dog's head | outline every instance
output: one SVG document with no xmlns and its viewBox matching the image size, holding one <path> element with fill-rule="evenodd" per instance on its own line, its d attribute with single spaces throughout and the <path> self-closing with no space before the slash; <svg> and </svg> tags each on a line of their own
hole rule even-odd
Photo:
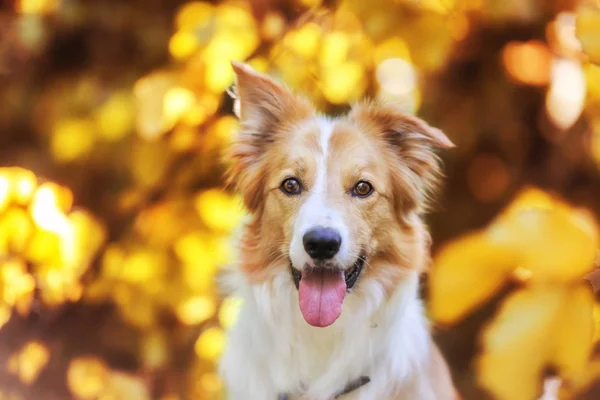
<svg viewBox="0 0 600 400">
<path fill-rule="evenodd" d="M 236 109 L 241 122 L 240 131 L 230 150 L 230 180 L 240 192 L 252 216 L 242 240 L 242 268 L 254 282 L 269 279 L 275 274 L 289 273 L 289 283 L 298 287 L 300 308 L 306 321 L 313 326 L 330 326 L 341 314 L 344 297 L 353 288 L 356 293 L 365 282 L 372 281 L 389 295 L 407 269 L 421 268 L 425 264 L 428 236 L 418 216 L 424 209 L 431 194 L 437 186 L 440 169 L 434 148 L 452 148 L 452 142 L 439 130 L 389 104 L 363 104 L 355 106 L 347 116 L 332 120 L 319 116 L 309 102 L 244 64 L 233 63 L 237 79 Z"/>
</svg>

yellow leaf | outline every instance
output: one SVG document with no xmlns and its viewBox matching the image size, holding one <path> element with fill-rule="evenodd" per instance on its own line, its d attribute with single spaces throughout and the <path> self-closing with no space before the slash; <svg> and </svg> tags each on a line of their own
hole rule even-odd
<svg viewBox="0 0 600 400">
<path fill-rule="evenodd" d="M 124 297 L 128 296 L 124 302 L 121 298 L 116 299 L 119 304 L 119 310 L 124 320 L 128 323 L 135 327 L 139 327 L 143 329 L 147 329 L 156 323 L 158 313 L 156 305 L 152 298 L 148 296 L 141 295 L 130 290 L 127 295 L 120 295 Z"/>
<path fill-rule="evenodd" d="M 134 88 L 134 93 L 136 101 L 136 125 L 139 136 L 146 140 L 156 140 L 173 127 L 175 120 L 167 118 L 163 111 L 165 111 L 164 104 L 166 94 L 177 85 L 177 78 L 174 73 L 167 71 L 159 71 L 151 74 L 137 81 Z"/>
<path fill-rule="evenodd" d="M 56 0 L 22 0 L 17 3 L 18 11 L 24 14 L 49 14 L 55 12 L 58 7 L 60 6 L 60 2 Z"/>
<path fill-rule="evenodd" d="M 104 395 L 111 399 L 118 400 L 150 400 L 151 397 L 147 386 L 141 378 L 128 374 L 117 372 L 112 372 L 110 375 L 107 388 Z"/>
<path fill-rule="evenodd" d="M 7 178 L 11 179 L 12 193 L 13 201 L 17 202 L 18 204 L 25 205 L 29 202 L 37 186 L 37 178 L 33 172 L 19 167 L 14 167 L 10 168 L 3 168 Z M 2 197 L 1 193 L 0 197 Z"/>
<path fill-rule="evenodd" d="M 35 229 L 24 254 L 28 261 L 39 263 L 59 263 L 60 261 L 61 241 L 59 236 L 53 232 L 42 229 Z"/>
<path fill-rule="evenodd" d="M 214 16 L 214 6 L 211 4 L 196 1 L 185 3 L 178 12 L 175 21 L 176 29 L 192 31 L 199 26 L 208 25 L 211 20 Z"/>
<path fill-rule="evenodd" d="M 433 319 L 441 323 L 450 323 L 459 319 L 498 291 L 509 276 L 509 271 L 516 263 L 515 258 L 501 249 L 490 245 L 483 234 L 475 233 L 456 241 L 442 249 L 434 261 L 430 282 L 430 306 Z"/>
<path fill-rule="evenodd" d="M 195 344 L 195 349 L 196 353 L 201 359 L 208 360 L 216 360 L 221 353 L 225 343 L 225 337 L 222 329 L 216 327 L 212 327 L 207 329 L 200 335 Z"/>
<path fill-rule="evenodd" d="M 168 358 L 169 352 L 169 346 L 165 335 L 158 330 L 153 330 L 144 337 L 142 345 L 142 357 L 145 366 L 149 368 L 158 368 L 164 365 Z"/>
<path fill-rule="evenodd" d="M 23 315 L 28 314 L 31 303 L 33 299 L 36 283 L 33 277 L 27 270 L 25 263 L 19 259 L 7 259 L 0 262 L 0 292 L 2 295 L 2 299 L 8 306 L 15 306 L 18 312 Z"/>
<path fill-rule="evenodd" d="M 66 120 L 61 120 L 57 122 L 52 131 L 51 142 L 50 141 L 52 154 L 57 161 L 68 163 L 79 159 L 91 153 L 94 147 L 96 136 L 95 127 L 93 121 L 86 119 L 70 119 Z"/>
<path fill-rule="evenodd" d="M 26 384 L 31 384 L 36 381 L 39 375 L 50 359 L 50 354 L 48 349 L 42 342 L 32 341 L 26 344 L 22 349 L 12 355 L 8 361 L 8 369 L 10 373 L 17 375 L 22 382 Z"/>
<path fill-rule="evenodd" d="M 183 31 L 179 31 L 174 34 L 171 38 L 169 42 L 169 50 L 172 55 L 177 59 L 184 59 L 192 55 L 198 49 L 199 43 L 197 36 L 191 32 Z"/>
<path fill-rule="evenodd" d="M 213 298 L 208 296 L 195 296 L 195 297 L 187 299 L 177 306 L 176 313 L 179 320 L 185 324 L 191 325 L 198 324 L 208 319 L 214 315 L 216 308 L 215 302 Z"/>
<path fill-rule="evenodd" d="M 27 213 L 23 209 L 15 207 L 11 207 L 0 216 L 0 254 L 17 253 L 21 253 L 26 250 L 28 243 L 31 239 L 34 229 L 32 222 Z"/>
<path fill-rule="evenodd" d="M 166 92 L 163 102 L 163 114 L 170 125 L 174 125 L 196 102 L 196 96 L 191 90 L 181 87 L 173 87 Z"/>
<path fill-rule="evenodd" d="M 598 229 L 595 221 L 590 213 L 573 208 L 537 190 L 525 192 L 504 212 L 496 220 L 487 230 L 490 242 L 518 256 L 519 265 L 533 272 L 533 279 L 543 280 L 564 281 L 581 279 L 585 273 L 592 269 L 598 247 Z"/>
<path fill-rule="evenodd" d="M 133 99 L 126 93 L 117 93 L 110 97 L 96 112 L 94 116 L 95 123 L 97 124 L 98 134 L 104 139 L 108 141 L 117 141 L 124 138 L 127 134 L 131 132 L 134 124 L 134 118 Z"/>
<path fill-rule="evenodd" d="M 69 230 L 69 223 L 64 213 L 70 210 L 73 203 L 73 194 L 68 188 L 49 182 L 39 186 L 33 197 L 30 207 L 31 214 L 35 222 L 40 228 L 63 235 Z"/>
<path fill-rule="evenodd" d="M 62 240 L 62 249 L 63 262 L 78 272 L 82 272 L 86 270 L 89 263 L 104 242 L 106 237 L 106 231 L 101 222 L 85 211 L 74 211 L 68 216 L 73 232 Z"/>
<path fill-rule="evenodd" d="M 592 350 L 595 325 L 593 317 L 594 296 L 589 286 L 585 285 L 581 285 L 570 291 L 566 300 L 559 322 L 555 323 L 555 327 L 552 333 L 554 337 L 554 347 L 552 351 L 552 363 L 556 367 L 564 374 L 572 376 L 576 376 L 583 373 Z"/>
<path fill-rule="evenodd" d="M 324 96 L 331 102 L 335 104 L 340 104 L 355 101 L 364 94 L 365 86 L 365 72 L 362 64 L 354 61 L 347 61 L 337 66 L 323 69 L 321 84 Z"/>
<path fill-rule="evenodd" d="M 500 216 L 485 230 L 471 234 L 445 247 L 434 260 L 430 284 L 431 288 L 431 312 L 434 320 L 443 323 L 451 323 L 460 318 L 498 291 L 506 280 L 512 276 L 524 281 L 530 279 L 535 282 L 570 282 L 581 279 L 593 266 L 599 244 L 597 223 L 590 213 L 571 207 L 541 190 L 529 189 L 522 192 Z"/>
<path fill-rule="evenodd" d="M 261 32 L 263 37 L 267 40 L 274 40 L 281 36 L 286 27 L 286 21 L 283 15 L 276 11 L 271 11 L 266 14 L 261 25 Z M 264 68 L 262 71 L 265 72 Z"/>
<path fill-rule="evenodd" d="M 238 51 L 243 50 L 239 43 L 223 35 L 218 39 L 213 39 L 210 47 L 208 47 L 205 53 L 205 58 L 211 60 L 207 63 L 205 73 L 205 86 L 213 93 L 223 93 L 233 82 L 233 74 L 229 60 L 224 58 L 216 58 L 206 55 L 209 51 L 216 54 L 224 50 L 229 53 L 235 53 Z M 242 57 L 231 57 L 231 59 L 239 59 Z"/>
<path fill-rule="evenodd" d="M 483 337 L 484 352 L 478 362 L 479 378 L 483 386 L 490 390 L 498 400 L 528 400 L 536 398 L 541 392 L 542 375 L 545 368 L 551 366 L 556 367 L 560 374 L 583 370 L 592 348 L 592 304 L 593 300 L 588 288 L 582 286 L 570 287 L 535 286 L 529 289 L 518 291 L 507 299 L 496 318 L 485 330 Z"/>
<path fill-rule="evenodd" d="M 305 58 L 309 59 L 315 55 L 321 40 L 322 33 L 322 29 L 319 25 L 312 23 L 307 23 L 300 28 L 287 34 L 285 38 L 285 45 L 291 50 Z"/>
<path fill-rule="evenodd" d="M 600 5 L 595 5 L 589 4 L 580 6 L 577 11 L 576 26 L 576 32 L 577 36 L 581 42 L 583 51 L 588 55 L 591 62 L 598 64 L 600 64 Z"/>
<path fill-rule="evenodd" d="M 79 399 L 92 399 L 98 397 L 104 390 L 107 385 L 109 378 L 109 371 L 107 366 L 100 360 L 90 357 L 81 357 L 71 361 L 68 368 L 67 375 L 67 384 L 72 393 Z"/>
<path fill-rule="evenodd" d="M 216 147 L 223 144 L 229 142 L 236 131 L 239 125 L 237 119 L 231 116 L 225 116 L 220 118 L 211 125 L 208 130 L 208 133 L 205 139 L 205 145 L 208 147 Z"/>
<path fill-rule="evenodd" d="M 158 142 L 141 142 L 137 141 L 132 148 L 132 154 L 130 160 L 131 173 L 139 185 L 144 188 L 149 188 L 159 183 L 162 179 L 166 179 L 165 174 L 166 173 L 172 158 L 172 154 L 166 151 L 164 143 Z"/>
<path fill-rule="evenodd" d="M 127 282 L 134 283 L 145 283 L 154 278 L 160 276 L 162 276 L 166 268 L 167 259 L 163 253 L 156 251 L 152 251 L 144 249 L 140 249 L 132 252 L 121 267 L 121 271 L 120 279 Z"/>
<path fill-rule="evenodd" d="M 174 244 L 174 249 L 175 253 L 181 261 L 191 264 L 208 264 L 212 265 L 214 262 L 211 258 L 210 248 L 207 243 L 208 236 L 198 232 L 192 232 L 177 239 L 177 240 Z M 208 270 L 212 271 L 212 267 L 209 267 Z"/>
<path fill-rule="evenodd" d="M 216 189 L 210 189 L 199 194 L 196 198 L 195 203 L 195 207 L 200 216 L 209 228 L 217 230 L 229 231 L 239 224 L 244 215 L 244 211 L 239 198 L 231 196 L 220 190 Z"/>
<path fill-rule="evenodd" d="M 401 38 L 397 36 L 392 37 L 387 39 L 378 44 L 374 51 L 373 56 L 375 65 L 378 65 L 382 62 L 387 59 L 394 58 L 400 58 L 411 62 L 410 51 L 405 41 Z"/>
</svg>

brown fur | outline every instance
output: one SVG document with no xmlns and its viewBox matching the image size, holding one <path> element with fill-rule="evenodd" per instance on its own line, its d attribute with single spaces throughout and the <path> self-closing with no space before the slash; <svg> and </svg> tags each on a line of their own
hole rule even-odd
<svg viewBox="0 0 600 400">
<path fill-rule="evenodd" d="M 394 265 L 399 268 L 423 268 L 427 260 L 429 236 L 417 214 L 424 211 L 431 193 L 435 192 L 440 174 L 439 162 L 432 148 L 454 146 L 443 133 L 415 117 L 406 115 L 390 104 L 366 103 L 355 106 L 349 115 L 341 119 L 336 125 L 330 140 L 330 152 L 327 168 L 332 179 L 328 183 L 328 192 L 353 231 L 352 235 L 360 246 L 366 249 L 370 266 L 364 274 L 385 283 L 391 290 L 402 276 L 401 271 L 377 269 L 378 264 Z M 241 64 L 234 64 L 237 80 L 237 89 L 242 112 L 240 133 L 229 153 L 231 164 L 228 180 L 236 185 L 253 217 L 246 228 L 241 248 L 244 269 L 256 280 L 267 279 L 269 267 L 286 255 L 292 228 L 293 219 L 302 203 L 302 197 L 287 197 L 278 188 L 285 176 L 298 176 L 309 189 L 316 174 L 316 155 L 321 151 L 318 139 L 317 113 L 308 102 L 281 85 Z M 358 201 L 348 195 L 354 182 L 367 177 L 377 190 L 372 196 Z"/>
</svg>

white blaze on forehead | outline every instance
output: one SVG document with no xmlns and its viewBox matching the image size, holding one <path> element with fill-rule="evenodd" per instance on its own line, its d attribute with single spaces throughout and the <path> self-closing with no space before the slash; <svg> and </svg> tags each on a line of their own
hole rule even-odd
<svg viewBox="0 0 600 400">
<path fill-rule="evenodd" d="M 321 154 L 318 156 L 317 163 L 317 176 L 315 182 L 314 193 L 319 192 L 320 193 L 324 192 L 327 182 L 327 161 L 329 148 L 329 144 L 334 128 L 334 122 L 326 117 L 320 117 L 318 121 L 319 131 L 319 142 L 321 150 Z"/>
<path fill-rule="evenodd" d="M 290 257 L 295 267 L 300 270 L 306 263 L 311 264 L 311 259 L 305 251 L 302 240 L 305 233 L 311 229 L 319 226 L 333 228 L 340 233 L 342 240 L 341 248 L 334 259 L 343 267 L 350 265 L 350 258 L 348 242 L 348 231 L 339 213 L 332 204 L 328 204 L 328 187 L 327 162 L 330 155 L 330 140 L 335 127 L 335 121 L 320 116 L 318 120 L 320 151 L 315 155 L 317 167 L 313 185 L 308 190 L 308 197 L 300 209 L 294 225 L 294 231 L 290 249 Z"/>
</svg>

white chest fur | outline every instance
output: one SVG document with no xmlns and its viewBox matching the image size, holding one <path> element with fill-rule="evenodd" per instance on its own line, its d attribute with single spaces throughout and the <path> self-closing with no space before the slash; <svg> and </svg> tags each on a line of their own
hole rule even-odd
<svg viewBox="0 0 600 400">
<path fill-rule="evenodd" d="M 373 282 L 361 282 L 355 291 L 347 295 L 341 317 L 328 328 L 315 328 L 305 322 L 299 310 L 297 292 L 286 270 L 267 283 L 250 285 L 237 276 L 237 294 L 245 299 L 238 321 L 229 334 L 228 343 L 221 361 L 220 370 L 231 400 L 276 400 L 279 393 L 289 393 L 291 399 L 314 400 L 328 400 L 348 383 L 363 375 L 372 379 L 368 384 L 345 396 L 343 400 L 416 399 L 431 399 L 432 395 L 423 371 L 429 359 L 430 343 L 428 328 L 417 293 L 418 289 L 418 274 L 410 271 L 390 299 L 385 297 L 382 289 Z"/>
</svg>

